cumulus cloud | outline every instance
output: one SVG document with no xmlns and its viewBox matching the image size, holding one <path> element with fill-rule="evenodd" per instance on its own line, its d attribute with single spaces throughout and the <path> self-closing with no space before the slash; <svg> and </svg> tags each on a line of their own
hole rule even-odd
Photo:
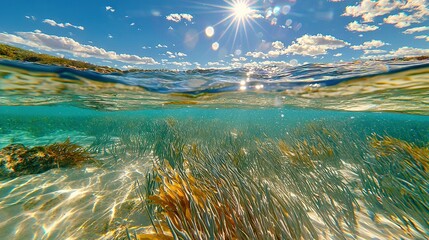
<svg viewBox="0 0 429 240">
<path fill-rule="evenodd" d="M 389 52 L 392 54 L 396 56 L 416 56 L 429 55 L 429 49 L 425 49 L 409 47 L 402 47 L 393 52 Z"/>
<path fill-rule="evenodd" d="M 351 46 L 350 48 L 354 50 L 363 50 L 377 48 L 387 45 L 386 43 L 379 40 L 373 40 L 365 42 L 363 44 L 355 46 Z"/>
<path fill-rule="evenodd" d="M 400 6 L 400 9 L 414 12 L 413 15 L 417 18 L 422 19 L 426 16 L 429 16 L 429 13 L 428 4 L 426 0 L 407 0 L 404 4 Z"/>
<path fill-rule="evenodd" d="M 327 54 L 327 50 L 333 50 L 347 46 L 351 45 L 344 41 L 329 35 L 324 35 L 320 34 L 314 35 L 307 35 L 307 34 L 292 42 L 292 44 L 285 48 L 283 43 L 277 41 L 271 44 L 275 50 L 272 50 L 267 53 L 259 52 L 247 52 L 245 56 L 256 58 L 260 58 L 264 59 L 277 57 L 281 55 L 291 55 L 314 56 Z M 283 47 L 279 49 L 282 45 Z"/>
<path fill-rule="evenodd" d="M 78 42 L 71 38 L 52 35 L 36 32 L 19 32 L 15 34 L 0 33 L 0 41 L 3 42 L 13 44 L 19 44 L 40 49 L 42 50 L 69 53 L 76 57 L 89 58 L 95 58 L 113 60 L 134 64 L 158 64 L 153 58 L 127 54 L 119 54 L 113 51 L 106 51 L 105 49 L 89 45 L 85 45 Z"/>
<path fill-rule="evenodd" d="M 181 52 L 177 52 L 176 55 L 179 57 L 185 57 L 188 55 L 186 54 Z"/>
<path fill-rule="evenodd" d="M 384 22 L 390 24 L 394 24 L 396 27 L 401 28 L 406 27 L 414 23 L 419 23 L 426 20 L 426 16 L 429 16 L 429 11 L 426 0 L 408 0 L 404 1 L 394 0 L 362 0 L 354 6 L 347 6 L 342 16 L 361 17 L 364 22 L 373 22 L 375 17 L 383 16 L 391 13 L 395 11 L 401 11 L 400 13 L 388 16 L 384 18 Z M 404 11 L 409 13 L 410 14 L 404 13 Z"/>
<path fill-rule="evenodd" d="M 75 28 L 80 30 L 84 30 L 84 28 L 85 27 L 81 26 L 74 25 L 70 23 L 58 23 L 55 21 L 51 19 L 46 19 L 42 21 L 44 22 L 42 23 L 45 23 L 55 27 L 62 27 L 60 28 L 70 27 Z"/>
<path fill-rule="evenodd" d="M 175 52 L 167 51 L 166 54 L 168 57 L 169 58 L 176 58 L 176 57 L 180 58 L 187 57 L 187 54 L 180 52 Z"/>
<path fill-rule="evenodd" d="M 425 31 L 429 31 L 429 27 L 427 26 L 421 26 L 423 27 L 418 27 L 410 28 L 402 32 L 405 34 L 413 34 L 413 33 Z"/>
<path fill-rule="evenodd" d="M 352 21 L 354 22 L 350 22 L 346 27 L 347 30 L 352 31 L 363 32 L 374 31 L 378 29 L 380 27 L 373 25 L 363 24 L 356 22 L 358 21 Z"/>
<path fill-rule="evenodd" d="M 333 55 L 334 57 L 338 57 L 342 56 L 342 53 L 338 53 Z"/>
<path fill-rule="evenodd" d="M 282 51 L 282 55 L 285 54 L 301 55 L 306 56 L 314 56 L 327 54 L 327 50 L 333 50 L 344 47 L 350 45 L 350 44 L 344 41 L 329 35 L 324 35 L 320 34 L 314 35 L 308 35 L 306 34 L 298 39 L 285 49 Z"/>
<path fill-rule="evenodd" d="M 266 58 L 267 56 L 268 55 L 262 52 L 248 52 L 247 51 L 246 56 L 256 58 Z"/>
<path fill-rule="evenodd" d="M 375 1 L 371 0 L 362 0 L 358 5 L 354 6 L 347 6 L 342 16 L 362 17 L 365 22 L 373 22 L 375 17 L 384 15 L 388 14 L 397 8 L 398 8 L 400 3 L 398 1 L 382 0 Z"/>
<path fill-rule="evenodd" d="M 398 28 L 402 28 L 410 26 L 413 23 L 420 23 L 420 20 L 413 15 L 408 15 L 402 12 L 398 13 L 400 14 L 391 15 L 386 18 L 384 18 L 384 22 L 389 24 L 393 24 L 394 26 Z"/>
<path fill-rule="evenodd" d="M 272 47 L 276 49 L 280 49 L 284 48 L 284 44 L 283 43 L 279 41 L 276 41 L 272 43 Z"/>
<path fill-rule="evenodd" d="M 388 52 L 390 53 L 379 55 L 371 55 L 363 56 L 362 59 L 386 59 L 402 57 L 421 56 L 425 56 L 429 55 L 429 49 L 425 49 L 409 47 L 405 46 L 393 51 Z"/>
<path fill-rule="evenodd" d="M 167 45 L 163 45 L 159 44 L 154 47 L 156 48 L 168 48 L 168 46 Z"/>
<path fill-rule="evenodd" d="M 185 13 L 177 14 L 179 13 L 175 13 L 171 14 L 167 16 L 166 17 L 166 18 L 168 21 L 179 22 L 183 19 L 188 21 L 191 22 L 193 18 L 193 16 L 189 14 Z"/>
</svg>

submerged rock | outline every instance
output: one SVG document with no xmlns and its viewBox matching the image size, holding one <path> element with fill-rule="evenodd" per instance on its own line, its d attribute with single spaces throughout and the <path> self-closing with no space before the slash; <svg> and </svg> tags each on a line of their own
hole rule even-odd
<svg viewBox="0 0 429 240">
<path fill-rule="evenodd" d="M 65 142 L 57 143 L 45 146 L 37 146 L 32 148 L 28 148 L 21 144 L 11 144 L 0 150 L 0 178 L 9 177 L 15 177 L 23 175 L 41 173 L 53 168 L 57 168 L 78 166 L 85 162 L 93 160 L 92 155 L 82 147 L 76 144 L 71 143 L 68 138 Z"/>
</svg>

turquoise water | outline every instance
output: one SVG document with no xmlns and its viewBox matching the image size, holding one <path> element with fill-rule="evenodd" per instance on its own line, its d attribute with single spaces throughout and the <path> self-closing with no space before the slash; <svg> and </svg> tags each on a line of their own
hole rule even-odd
<svg viewBox="0 0 429 240">
<path fill-rule="evenodd" d="M 91 153 L 95 160 L 76 167 L 54 168 L 40 173 L 15 176 L 1 176 L 0 188 L 0 232 L 3 239 L 158 239 L 169 239 L 175 236 L 180 239 L 272 239 L 393 239 L 426 238 L 429 233 L 429 134 L 427 67 L 407 66 L 378 74 L 355 70 L 353 77 L 331 74 L 337 82 L 323 83 L 315 91 L 314 83 L 288 79 L 285 71 L 277 70 L 276 76 L 267 79 L 266 73 L 247 81 L 245 71 L 200 73 L 133 73 L 133 77 L 147 85 L 130 84 L 131 77 L 118 75 L 91 77 L 90 73 L 66 70 L 67 74 L 55 72 L 55 67 L 38 69 L 36 64 L 30 69 L 18 65 L 0 67 L 2 79 L 0 86 L 0 149 L 12 144 L 22 144 L 29 148 L 63 142 L 68 139 Z M 319 66 L 310 66 L 303 75 L 302 69 L 291 69 L 291 73 L 300 72 L 302 78 Z M 197 78 L 204 81 L 183 92 L 185 85 L 195 84 Z M 154 80 L 163 78 L 167 84 L 156 85 Z M 255 89 L 258 84 L 269 84 L 263 89 Z M 0 160 L 4 162 L 7 156 L 2 154 Z M 116 79 L 113 84 L 104 79 Z M 144 83 L 150 74 L 151 80 Z"/>
</svg>

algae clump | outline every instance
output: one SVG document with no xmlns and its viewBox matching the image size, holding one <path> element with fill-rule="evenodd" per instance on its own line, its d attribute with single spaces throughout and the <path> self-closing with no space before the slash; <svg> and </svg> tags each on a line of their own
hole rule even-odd
<svg viewBox="0 0 429 240">
<path fill-rule="evenodd" d="M 22 144 L 11 144 L 0 150 L 0 178 L 14 177 L 31 174 L 36 174 L 44 172 L 54 168 L 61 168 L 79 166 L 86 162 L 92 161 L 94 159 L 87 150 L 79 145 L 71 142 L 68 138 L 66 141 L 44 146 L 37 146 L 30 148 L 27 147 Z"/>
</svg>

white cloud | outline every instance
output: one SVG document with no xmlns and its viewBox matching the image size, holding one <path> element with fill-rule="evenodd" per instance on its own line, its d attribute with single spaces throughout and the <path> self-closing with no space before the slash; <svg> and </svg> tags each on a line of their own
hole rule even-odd
<svg viewBox="0 0 429 240">
<path fill-rule="evenodd" d="M 363 32 L 374 31 L 378 29 L 379 27 L 374 25 L 362 24 L 361 24 L 356 21 L 352 21 L 354 22 L 350 22 L 346 27 L 347 30 L 352 31 Z"/>
<path fill-rule="evenodd" d="M 429 9 L 427 8 L 428 4 L 426 0 L 407 0 L 405 4 L 399 8 L 407 11 L 411 11 L 415 12 L 412 14 L 417 18 L 422 19 L 426 16 L 429 16 Z"/>
<path fill-rule="evenodd" d="M 262 52 L 248 52 L 247 51 L 246 56 L 256 58 L 263 58 L 263 59 L 268 57 L 268 55 Z"/>
<path fill-rule="evenodd" d="M 258 52 L 247 52 L 245 56 L 256 58 L 260 58 L 264 59 L 277 57 L 281 55 L 291 55 L 314 56 L 327 54 L 327 50 L 333 50 L 347 46 L 351 45 L 344 41 L 329 35 L 324 35 L 320 34 L 314 35 L 307 35 L 307 34 L 299 38 L 286 48 L 277 49 L 269 51 L 268 53 Z M 280 47 L 280 43 L 275 42 L 273 46 Z"/>
<path fill-rule="evenodd" d="M 283 43 L 279 41 L 276 41 L 272 43 L 272 47 L 276 49 L 283 49 L 284 48 L 284 44 Z"/>
<path fill-rule="evenodd" d="M 380 54 L 388 52 L 385 50 L 376 49 L 372 49 L 370 50 L 363 50 L 365 55 L 376 54 Z"/>
<path fill-rule="evenodd" d="M 405 34 L 413 34 L 413 33 L 425 31 L 429 31 L 429 27 L 427 26 L 421 26 L 423 27 L 418 27 L 410 28 L 402 32 Z"/>
<path fill-rule="evenodd" d="M 106 59 L 135 64 L 158 64 L 153 58 L 127 54 L 119 54 L 113 51 L 106 51 L 105 49 L 89 45 L 85 45 L 78 42 L 71 38 L 58 36 L 35 32 L 19 32 L 16 34 L 0 33 L 0 41 L 3 42 L 13 44 L 19 44 L 40 49 L 42 50 L 69 53 L 76 57 Z"/>
<path fill-rule="evenodd" d="M 429 12 L 427 1 L 428 0 L 362 0 L 354 6 L 347 6 L 342 16 L 361 17 L 364 22 L 373 22 L 375 17 L 383 16 L 391 13 L 395 11 L 404 11 L 410 13 L 408 14 L 403 12 L 383 18 L 385 23 L 393 24 L 399 28 L 407 27 L 413 23 L 419 23 L 426 20 L 426 16 L 429 16 Z"/>
<path fill-rule="evenodd" d="M 55 21 L 50 19 L 46 19 L 42 21 L 44 22 L 42 23 L 45 23 L 55 27 L 59 27 L 63 28 L 68 27 L 72 27 L 80 30 L 84 30 L 84 28 L 85 27 L 81 26 L 74 25 L 70 23 L 58 23 Z"/>
<path fill-rule="evenodd" d="M 428 37 L 427 35 L 418 35 L 420 36 L 416 36 L 413 38 L 418 39 L 424 39 Z"/>
<path fill-rule="evenodd" d="M 425 56 L 429 55 L 429 49 L 425 49 L 409 47 L 405 46 L 398 49 L 394 51 L 390 51 L 388 54 L 380 55 L 371 55 L 363 56 L 362 59 L 388 59 L 402 57 L 421 56 Z"/>
<path fill-rule="evenodd" d="M 36 20 L 36 17 L 34 16 L 25 16 L 26 19 L 30 19 L 34 21 Z"/>
<path fill-rule="evenodd" d="M 192 21 L 193 17 L 192 15 L 188 14 L 180 14 L 181 17 L 186 20 L 190 22 Z"/>
<path fill-rule="evenodd" d="M 192 63 L 188 62 L 184 61 L 186 62 L 179 62 L 175 61 L 173 62 L 167 62 L 167 64 L 173 65 L 181 67 L 192 66 Z"/>
<path fill-rule="evenodd" d="M 342 56 L 342 53 L 338 53 L 333 55 L 334 57 L 338 57 Z"/>
<path fill-rule="evenodd" d="M 412 15 L 408 15 L 402 12 L 398 13 L 400 14 L 391 15 L 386 18 L 384 18 L 384 22 L 390 24 L 394 24 L 394 26 L 398 28 L 402 28 L 410 26 L 413 23 L 420 23 L 420 21 L 416 16 Z"/>
<path fill-rule="evenodd" d="M 243 66 L 245 68 L 263 68 L 268 66 L 269 67 L 274 67 L 283 68 L 293 66 L 295 66 L 299 63 L 294 59 L 292 59 L 292 60 L 288 62 L 284 61 L 264 61 L 258 62 L 244 63 Z"/>
<path fill-rule="evenodd" d="M 241 57 L 237 58 L 233 58 L 232 57 L 231 62 L 243 62 L 247 60 L 248 59 L 244 57 Z"/>
<path fill-rule="evenodd" d="M 156 48 L 168 48 L 168 46 L 167 45 L 163 45 L 159 44 L 154 47 Z"/>
<path fill-rule="evenodd" d="M 179 57 L 185 57 L 188 55 L 186 54 L 181 52 L 177 52 L 176 55 Z"/>
<path fill-rule="evenodd" d="M 261 19 L 265 18 L 262 14 L 254 12 L 249 15 L 249 17 L 253 19 Z"/>
<path fill-rule="evenodd" d="M 387 45 L 386 43 L 379 40 L 373 40 L 365 42 L 361 45 L 353 46 L 349 47 L 354 50 L 364 50 L 368 49 L 377 48 Z"/>
<path fill-rule="evenodd" d="M 429 42 L 429 36 L 427 35 L 420 35 L 418 36 L 413 37 L 416 39 L 424 39 Z"/>
<path fill-rule="evenodd" d="M 182 58 L 187 56 L 187 54 L 180 52 L 175 52 L 167 51 L 166 54 L 168 57 L 169 58 L 175 58 L 177 57 Z"/>
<path fill-rule="evenodd" d="M 424 49 L 409 47 L 402 47 L 392 53 L 391 51 L 391 53 L 397 56 L 414 56 L 429 55 L 429 49 Z"/>
<path fill-rule="evenodd" d="M 105 9 L 106 11 L 115 12 L 115 9 L 114 8 L 110 6 L 106 6 Z"/>
<path fill-rule="evenodd" d="M 277 50 L 273 50 L 268 52 L 267 56 L 273 58 L 275 58 L 281 55 L 281 50 L 280 52 L 277 48 Z"/>
<path fill-rule="evenodd" d="M 358 5 L 354 6 L 347 6 L 343 15 L 344 16 L 361 17 L 366 22 L 373 22 L 375 17 L 384 15 L 388 14 L 394 10 L 398 7 L 400 3 L 398 1 L 384 0 L 372 1 L 374 0 L 362 0 Z"/>
<path fill-rule="evenodd" d="M 308 35 L 306 34 L 298 39 L 285 49 L 281 51 L 281 55 L 288 54 L 308 56 L 314 56 L 327 54 L 327 50 L 333 50 L 344 47 L 350 45 L 350 44 L 344 41 L 329 35 L 324 35 L 320 34 L 314 35 Z"/>
<path fill-rule="evenodd" d="M 224 66 L 224 64 L 220 62 L 208 62 L 206 65 L 211 67 L 215 67 Z"/>
<path fill-rule="evenodd" d="M 135 65 L 123 65 L 121 68 L 121 69 L 126 70 L 134 69 L 138 69 L 139 68 Z"/>
<path fill-rule="evenodd" d="M 224 69 L 239 68 L 243 67 L 244 68 L 251 69 L 269 67 L 275 67 L 282 68 L 299 65 L 298 64 L 298 62 L 294 59 L 293 58 L 290 62 L 282 61 L 268 61 L 254 62 L 242 63 L 237 61 L 233 62 L 227 66 L 226 67 L 222 61 L 222 60 L 218 62 L 208 62 L 206 65 L 212 69 Z"/>
<path fill-rule="evenodd" d="M 189 14 L 185 13 L 180 14 L 176 13 L 172 13 L 174 14 L 171 14 L 167 16 L 166 17 L 166 18 L 168 21 L 179 22 L 183 19 L 188 21 L 191 22 L 193 18 L 193 16 Z"/>
</svg>

